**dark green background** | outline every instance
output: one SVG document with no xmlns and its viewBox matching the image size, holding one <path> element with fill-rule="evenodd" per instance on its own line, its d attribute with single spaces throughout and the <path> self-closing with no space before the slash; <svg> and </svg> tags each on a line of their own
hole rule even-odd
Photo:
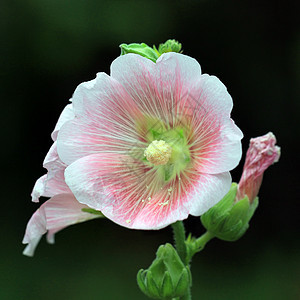
<svg viewBox="0 0 300 300">
<path fill-rule="evenodd" d="M 234 100 L 233 118 L 244 133 L 243 146 L 245 151 L 250 138 L 273 131 L 283 152 L 280 161 L 266 172 L 260 195 L 260 204 L 246 235 L 234 244 L 214 240 L 193 260 L 193 299 L 231 300 L 246 299 L 300 299 L 300 268 L 298 223 L 299 215 L 299 149 L 299 92 L 299 29 L 297 19 L 296 1 L 191 1 L 165 1 L 21 0 L 7 1 L 0 2 L 1 150 L 1 221 L 0 299 L 10 300 L 69 299 L 79 300 L 92 299 L 146 299 L 136 287 L 135 278 L 138 269 L 149 265 L 159 244 L 173 240 L 170 229 L 149 232 L 124 229 L 107 220 L 96 220 L 67 228 L 56 236 L 56 245 L 48 245 L 43 238 L 33 259 L 21 255 L 23 248 L 21 242 L 27 221 L 39 205 L 30 202 L 30 193 L 36 179 L 44 173 L 42 162 L 51 144 L 50 134 L 62 109 L 79 83 L 92 79 L 98 71 L 109 72 L 110 62 L 120 54 L 119 43 L 141 42 L 158 45 L 169 38 L 177 38 L 183 45 L 184 53 L 195 58 L 200 62 L 203 72 L 218 76 L 228 88 Z M 204 232 L 197 217 L 186 220 L 187 228 L 196 235 Z M 232 173 L 234 181 L 239 181 L 243 161 Z"/>
</svg>

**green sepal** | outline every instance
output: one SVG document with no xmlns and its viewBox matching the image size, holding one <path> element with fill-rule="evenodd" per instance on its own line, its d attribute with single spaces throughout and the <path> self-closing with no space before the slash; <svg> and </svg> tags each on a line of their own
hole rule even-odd
<svg viewBox="0 0 300 300">
<path fill-rule="evenodd" d="M 157 299 L 161 299 L 161 297 L 158 285 L 156 283 L 155 279 L 154 279 L 151 271 L 148 271 L 146 276 L 147 284 L 148 294 L 149 294 L 151 298 Z"/>
<path fill-rule="evenodd" d="M 189 261 L 195 253 L 199 252 L 200 250 L 198 251 L 197 246 L 195 242 L 196 238 L 192 236 L 192 235 L 190 232 L 186 240 L 185 241 L 187 252 L 187 257 Z"/>
<path fill-rule="evenodd" d="M 148 296 L 150 295 L 148 295 L 147 286 L 147 281 L 145 280 L 147 273 L 144 269 L 140 269 L 138 272 L 137 277 L 137 281 L 138 285 L 142 292 Z"/>
<path fill-rule="evenodd" d="M 250 206 L 250 203 L 248 198 L 244 198 L 233 205 L 229 214 L 230 214 L 230 216 L 226 221 L 226 226 L 232 230 L 235 230 L 235 226 L 237 226 L 240 220 L 245 220 L 246 216 L 247 217 Z"/>
<path fill-rule="evenodd" d="M 237 191 L 237 184 L 233 183 L 229 191 L 224 197 L 224 198 L 204 214 L 201 217 L 201 221 L 204 227 L 211 232 L 215 233 L 216 232 L 222 231 L 224 225 L 231 209 L 233 205 Z"/>
<path fill-rule="evenodd" d="M 177 286 L 175 288 L 175 294 L 179 296 L 183 296 L 186 292 L 186 282 L 187 282 L 191 283 L 189 285 L 190 288 L 192 285 L 192 276 L 190 270 L 188 266 L 186 266 L 186 269 L 182 271 L 181 277 L 179 278 Z"/>
<path fill-rule="evenodd" d="M 106 217 L 101 213 L 103 212 L 90 208 L 84 208 L 80 209 L 84 212 L 86 212 L 92 214 L 98 215 L 102 217 Z"/>
<path fill-rule="evenodd" d="M 152 48 L 147 45 L 148 44 L 142 43 L 138 43 L 124 44 L 124 43 L 120 45 L 121 51 L 121 55 L 125 55 L 131 53 L 137 54 L 149 59 L 154 62 L 156 62 L 157 58 L 159 57 L 156 51 Z"/>
<path fill-rule="evenodd" d="M 236 202 L 237 184 L 233 183 L 230 190 L 219 203 L 214 206 L 204 214 L 201 217 L 201 221 L 204 227 L 210 232 L 218 238 L 222 240 L 229 241 L 236 241 L 245 233 L 249 226 L 249 222 L 254 213 L 254 212 L 258 205 L 258 197 L 251 204 L 247 196 L 240 200 Z"/>
<path fill-rule="evenodd" d="M 162 298 L 164 299 L 170 297 L 173 293 L 173 285 L 170 273 L 167 272 L 169 271 L 165 271 L 162 281 L 162 284 L 160 293 Z"/>
</svg>

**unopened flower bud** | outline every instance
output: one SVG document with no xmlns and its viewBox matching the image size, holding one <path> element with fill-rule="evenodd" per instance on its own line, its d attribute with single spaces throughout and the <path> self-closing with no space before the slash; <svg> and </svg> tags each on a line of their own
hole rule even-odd
<svg viewBox="0 0 300 300">
<path fill-rule="evenodd" d="M 165 299 L 165 300 L 183 296 L 187 291 L 191 284 L 191 274 L 188 266 L 184 265 L 173 246 L 167 243 L 168 244 L 160 246 L 156 254 L 156 259 L 152 263 L 150 267 L 146 270 L 141 269 L 137 275 L 137 281 L 140 288 L 144 294 L 153 299 Z"/>
<path fill-rule="evenodd" d="M 201 219 L 202 223 L 207 230 L 218 238 L 227 241 L 234 241 L 240 238 L 245 232 L 249 226 L 249 222 L 253 215 L 258 205 L 258 192 L 261 185 L 263 174 L 268 167 L 275 162 L 277 162 L 280 156 L 280 148 L 275 145 L 276 141 L 275 136 L 271 133 L 250 140 L 250 146 L 247 152 L 246 159 L 241 179 L 238 185 L 233 183 L 230 190 L 220 202 L 204 214 L 202 215 Z"/>
<path fill-rule="evenodd" d="M 164 53 L 171 52 L 175 52 L 179 53 L 181 52 L 182 44 L 177 41 L 173 39 L 169 39 L 164 43 L 159 45 L 159 46 L 158 50 L 157 50 L 160 55 Z"/>
<path fill-rule="evenodd" d="M 276 146 L 276 139 L 273 133 L 269 132 L 269 133 L 263 136 L 258 137 L 250 139 L 250 145 L 247 153 L 242 175 L 240 181 L 238 185 L 237 197 L 237 201 L 244 198 L 247 195 L 251 203 L 258 194 L 262 181 L 264 171 L 271 165 L 279 160 L 280 154 L 280 147 Z"/>
</svg>

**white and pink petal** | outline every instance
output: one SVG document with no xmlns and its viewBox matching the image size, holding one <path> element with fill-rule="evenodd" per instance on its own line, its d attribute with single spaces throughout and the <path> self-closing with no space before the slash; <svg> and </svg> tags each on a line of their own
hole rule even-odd
<svg viewBox="0 0 300 300">
<path fill-rule="evenodd" d="M 139 160 L 135 160 L 129 156 L 121 156 L 109 153 L 105 155 L 101 154 L 95 154 L 79 159 L 67 168 L 65 173 L 66 181 L 72 191 L 79 202 L 83 203 L 97 210 L 101 210 L 102 213 L 113 221 L 123 226 L 138 229 L 157 229 L 161 224 L 159 219 L 154 215 L 160 215 L 157 209 L 162 201 L 162 196 L 165 192 L 164 183 L 159 180 L 152 168 L 147 166 Z M 148 223 L 146 227 L 137 220 L 141 219 L 142 212 L 147 213 L 148 217 Z"/>
<path fill-rule="evenodd" d="M 191 153 L 197 170 L 202 173 L 213 174 L 222 173 L 231 170 L 237 166 L 241 158 L 242 153 L 241 140 L 243 135 L 239 128 L 234 123 L 230 118 L 222 122 L 218 127 L 214 127 L 214 124 L 205 124 L 205 120 L 201 127 L 197 129 L 189 143 Z"/>
<path fill-rule="evenodd" d="M 61 194 L 53 197 L 47 201 L 36 211 L 28 222 L 23 242 L 23 244 L 28 244 L 23 253 L 28 256 L 33 256 L 36 247 L 43 235 L 48 231 L 47 241 L 51 243 L 54 243 L 54 234 L 59 231 L 68 226 L 93 219 L 100 217 L 100 215 L 86 212 L 81 209 L 89 209 L 89 207 L 78 202 L 72 194 Z"/>
<path fill-rule="evenodd" d="M 129 228 L 140 229 L 159 229 L 179 220 L 187 219 L 188 214 L 199 215 L 207 210 L 215 204 L 228 192 L 231 182 L 231 178 L 229 173 L 213 175 L 202 174 L 193 169 L 182 172 L 181 176 L 177 177 L 166 183 L 154 169 L 129 156 L 121 156 L 110 153 L 108 154 L 94 154 L 80 159 L 67 167 L 65 174 L 66 182 L 78 201 L 100 211 L 107 217 L 116 223 Z"/>
<path fill-rule="evenodd" d="M 189 194 L 190 214 L 194 216 L 200 216 L 221 200 L 226 194 L 229 190 L 231 186 L 231 176 L 229 172 L 226 172 L 218 174 L 200 174 L 197 180 L 193 186 Z"/>
<path fill-rule="evenodd" d="M 62 161 L 68 165 L 80 158 L 88 155 L 105 151 L 122 153 L 127 152 L 143 138 L 139 134 L 136 129 L 136 125 L 141 117 L 141 113 L 122 85 L 114 79 L 103 73 L 98 73 L 96 79 L 89 83 L 80 84 L 73 95 L 73 106 L 76 117 L 63 125 L 58 135 L 58 153 Z"/>
<path fill-rule="evenodd" d="M 45 191 L 46 187 L 47 175 L 46 173 L 45 175 L 41 176 L 36 182 L 34 186 L 31 195 L 33 203 L 34 202 L 39 202 L 39 198 L 43 196 L 47 197 L 47 195 Z"/>
<path fill-rule="evenodd" d="M 42 209 L 38 209 L 33 215 L 29 221 L 27 225 L 25 235 L 22 242 L 24 244 L 28 244 L 25 249 L 24 248 L 23 254 L 29 256 L 33 256 L 34 254 L 35 249 L 37 246 L 43 234 L 47 233 L 46 224 L 46 220 L 45 211 Z"/>
<path fill-rule="evenodd" d="M 44 175 L 37 180 L 35 184 L 31 195 L 33 202 L 38 202 L 40 197 L 52 197 L 55 195 L 63 193 L 71 193 L 70 188 L 66 185 L 64 177 L 64 173 L 66 166 L 60 159 L 58 156 L 56 142 L 54 142 L 46 156 L 43 165 L 48 171 L 48 173 Z"/>
<path fill-rule="evenodd" d="M 52 133 L 51 136 L 54 142 L 55 141 L 56 141 L 58 133 L 62 125 L 68 121 L 74 118 L 75 117 L 73 109 L 73 105 L 68 103 L 62 112 Z"/>
<path fill-rule="evenodd" d="M 200 80 L 201 70 L 200 66 L 197 61 L 190 57 L 175 53 L 168 53 L 162 55 L 155 64 L 149 60 L 134 54 L 129 54 L 118 58 L 111 64 L 111 76 L 116 79 L 124 86 L 126 90 L 131 96 L 138 107 L 143 114 L 152 116 L 172 126 L 176 124 L 179 115 L 178 102 L 185 102 L 191 86 L 193 86 L 194 82 Z"/>
</svg>

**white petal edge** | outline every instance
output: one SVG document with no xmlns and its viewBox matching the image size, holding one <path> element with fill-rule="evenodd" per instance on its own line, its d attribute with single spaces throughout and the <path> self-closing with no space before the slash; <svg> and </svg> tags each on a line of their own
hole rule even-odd
<svg viewBox="0 0 300 300">
<path fill-rule="evenodd" d="M 55 141 L 56 141 L 58 133 L 63 124 L 72 119 L 75 117 L 73 109 L 73 105 L 72 103 L 67 105 L 66 106 L 63 110 L 56 124 L 55 128 L 52 133 L 51 136 L 54 142 Z"/>
<path fill-rule="evenodd" d="M 193 194 L 190 195 L 191 199 L 190 200 L 191 206 L 189 210 L 191 215 L 195 216 L 199 216 L 203 214 L 220 201 L 227 193 L 230 189 L 232 181 L 231 176 L 229 172 L 223 172 L 225 173 L 211 175 L 207 174 L 202 174 L 204 181 L 199 181 L 197 185 L 195 186 Z"/>
</svg>

